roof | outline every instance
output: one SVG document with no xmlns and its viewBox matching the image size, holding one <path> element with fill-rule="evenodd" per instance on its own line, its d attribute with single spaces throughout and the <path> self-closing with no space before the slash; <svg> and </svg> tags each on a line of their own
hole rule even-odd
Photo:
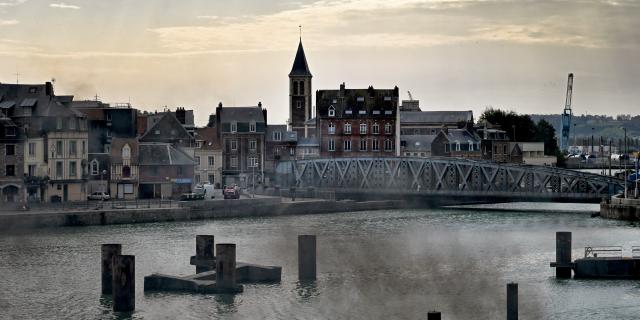
<svg viewBox="0 0 640 320">
<path fill-rule="evenodd" d="M 300 40 L 296 55 L 294 61 L 291 71 L 289 76 L 312 76 L 309 69 L 306 58 L 301 40 Z"/>
<path fill-rule="evenodd" d="M 338 90 L 320 90 L 316 92 L 316 115 L 322 118 L 334 118 L 338 119 L 351 118 L 395 118 L 398 102 L 398 88 L 386 89 L 375 89 L 372 85 L 367 88 L 355 89 L 346 89 L 344 82 Z M 330 116 L 329 110 L 333 109 L 334 115 Z"/>
<path fill-rule="evenodd" d="M 479 142 L 479 139 L 468 131 L 469 130 L 463 129 L 448 129 L 447 139 L 452 142 L 456 141 L 461 142 L 465 142 L 470 140 L 476 143 Z"/>
<path fill-rule="evenodd" d="M 200 149 L 210 150 L 217 149 L 221 149 L 220 138 L 219 140 L 218 134 L 216 128 L 212 127 L 205 127 L 201 128 L 195 128 L 195 137 L 196 141 L 202 141 L 202 145 Z"/>
<path fill-rule="evenodd" d="M 400 119 L 401 123 L 410 123 L 433 124 L 455 123 L 473 121 L 473 112 L 469 110 L 470 111 L 400 111 Z"/>
<path fill-rule="evenodd" d="M 172 113 L 165 113 L 152 127 L 147 130 L 145 134 L 140 137 L 141 142 L 142 140 L 150 141 L 166 141 L 172 139 L 177 139 L 188 140 L 192 139 L 191 135 L 188 132 L 183 126 L 175 117 Z"/>
<path fill-rule="evenodd" d="M 405 147 L 402 151 L 431 152 L 431 146 L 433 142 L 437 136 L 436 134 L 432 135 L 403 135 L 401 139 L 405 142 Z"/>
<path fill-rule="evenodd" d="M 23 116 L 23 107 L 31 107 L 32 109 L 26 116 L 45 117 L 70 116 L 85 117 L 82 113 L 76 111 L 64 105 L 62 100 L 67 101 L 70 96 L 64 96 L 64 100 L 54 95 L 52 84 L 48 82 L 45 84 L 0 84 L 0 105 L 3 109 L 18 106 L 22 108 L 16 108 L 14 114 L 16 117 Z"/>
<path fill-rule="evenodd" d="M 174 147 L 167 143 L 139 143 L 139 165 L 194 165 L 195 163 L 194 159 L 182 151 Z"/>
<path fill-rule="evenodd" d="M 298 141 L 297 132 L 293 131 L 287 131 L 287 125 L 268 125 L 267 127 L 266 140 L 269 141 L 290 142 L 294 142 Z M 273 133 L 276 132 L 281 132 L 281 139 L 279 140 L 274 140 L 273 137 Z"/>
<path fill-rule="evenodd" d="M 248 107 L 225 107 L 221 108 L 221 114 L 219 115 L 221 123 L 242 122 L 250 123 L 248 122 L 264 123 L 265 121 L 263 112 L 261 107 L 257 106 L 252 106 Z"/>
<path fill-rule="evenodd" d="M 131 158 L 132 162 L 137 163 L 139 154 L 139 144 L 137 138 L 121 138 L 113 137 L 111 143 L 111 149 L 110 156 L 112 162 L 118 162 L 122 161 L 122 149 L 125 145 L 129 145 L 131 149 Z"/>
</svg>

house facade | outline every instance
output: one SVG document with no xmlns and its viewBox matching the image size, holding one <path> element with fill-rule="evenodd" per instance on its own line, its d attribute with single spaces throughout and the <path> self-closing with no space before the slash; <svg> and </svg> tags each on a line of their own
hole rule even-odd
<svg viewBox="0 0 640 320">
<path fill-rule="evenodd" d="M 23 182 L 24 162 L 24 135 L 18 127 L 11 120 L 2 113 L 0 113 L 0 157 L 2 164 L 0 167 L 0 204 L 7 203 L 17 203 L 24 199 L 25 187 Z"/>
<path fill-rule="evenodd" d="M 399 97 L 397 86 L 393 89 L 375 89 L 371 87 L 364 89 L 347 89 L 343 82 L 338 90 L 320 90 L 316 94 L 318 133 L 321 157 L 383 157 L 396 155 L 396 119 Z"/>
<path fill-rule="evenodd" d="M 139 198 L 144 199 L 154 198 L 159 199 L 177 199 L 182 193 L 190 193 L 192 189 L 195 162 L 193 158 L 182 150 L 169 143 L 155 142 L 139 142 Z"/>
<path fill-rule="evenodd" d="M 265 159 L 265 175 L 266 179 L 265 183 L 269 184 L 269 180 L 273 180 L 275 173 L 275 169 L 279 162 L 282 161 L 295 160 L 297 157 L 297 152 L 298 132 L 294 131 L 288 131 L 286 125 L 268 125 L 265 140 L 266 140 Z"/>
<path fill-rule="evenodd" d="M 202 128 L 195 128 L 195 135 L 196 145 L 195 154 L 195 184 L 201 184 L 208 183 L 213 184 L 217 188 L 221 188 L 222 158 L 222 150 L 219 137 L 218 139 L 216 127 L 206 127 Z"/>
<path fill-rule="evenodd" d="M 117 199 L 124 199 L 128 200 L 138 198 L 140 172 L 139 174 L 139 147 L 137 138 L 113 138 L 111 143 L 110 158 L 111 168 L 110 166 L 109 192 L 112 198 Z"/>
</svg>

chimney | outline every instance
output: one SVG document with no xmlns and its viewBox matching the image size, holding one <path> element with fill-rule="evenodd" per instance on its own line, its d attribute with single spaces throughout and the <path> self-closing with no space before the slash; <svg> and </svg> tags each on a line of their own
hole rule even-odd
<svg viewBox="0 0 640 320">
<path fill-rule="evenodd" d="M 182 107 L 182 108 L 180 107 L 176 109 L 175 115 L 178 121 L 182 124 L 186 124 L 186 110 Z"/>
<path fill-rule="evenodd" d="M 266 109 L 262 109 L 262 111 L 264 119 L 265 127 L 267 123 L 267 109 L 265 108 Z"/>
<path fill-rule="evenodd" d="M 46 82 L 45 85 L 45 92 L 47 96 L 53 96 L 54 94 L 53 90 L 53 86 L 51 82 Z"/>
<path fill-rule="evenodd" d="M 343 82 L 340 86 L 340 91 L 343 92 L 345 91 L 345 82 Z"/>
<path fill-rule="evenodd" d="M 258 104 L 259 109 L 260 108 L 262 108 L 262 104 L 260 101 Z"/>
</svg>

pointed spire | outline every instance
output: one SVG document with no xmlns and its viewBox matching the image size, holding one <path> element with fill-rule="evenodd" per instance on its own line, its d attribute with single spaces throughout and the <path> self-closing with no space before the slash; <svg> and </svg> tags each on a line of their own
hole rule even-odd
<svg viewBox="0 0 640 320">
<path fill-rule="evenodd" d="M 294 61 L 292 69 L 289 76 L 312 76 L 309 69 L 300 36 L 300 41 Z"/>
</svg>

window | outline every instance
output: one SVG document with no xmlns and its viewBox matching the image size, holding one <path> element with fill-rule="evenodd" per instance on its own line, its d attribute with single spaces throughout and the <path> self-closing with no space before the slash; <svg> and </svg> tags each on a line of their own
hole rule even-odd
<svg viewBox="0 0 640 320">
<path fill-rule="evenodd" d="M 249 149 L 253 151 L 257 150 L 257 141 L 255 140 L 249 140 Z"/>
<path fill-rule="evenodd" d="M 375 134 L 379 134 L 379 124 L 375 123 L 372 126 L 372 133 Z"/>
<path fill-rule="evenodd" d="M 125 178 L 129 178 L 131 175 L 131 170 L 130 166 L 126 166 L 125 164 L 122 169 L 122 177 Z"/>
<path fill-rule="evenodd" d="M 255 156 L 251 156 L 247 158 L 248 162 L 248 167 L 254 168 L 258 167 L 258 158 Z"/>
<path fill-rule="evenodd" d="M 214 166 L 214 157 L 212 156 L 208 156 L 208 164 L 210 167 Z"/>
<path fill-rule="evenodd" d="M 99 162 L 96 160 L 98 159 L 95 159 L 91 161 L 90 166 L 91 175 L 98 175 L 99 173 Z"/>
<path fill-rule="evenodd" d="M 5 130 L 5 135 L 8 136 L 15 136 L 16 134 L 16 128 L 14 127 L 6 127 Z"/>
<path fill-rule="evenodd" d="M 86 141 L 83 140 L 82 143 L 82 155 L 86 154 Z"/>
<path fill-rule="evenodd" d="M 56 141 L 56 155 L 58 156 L 62 156 L 63 154 L 63 141 Z"/>
<path fill-rule="evenodd" d="M 299 91 L 299 86 L 297 81 L 293 82 L 293 93 L 294 95 L 298 95 Z"/>
<path fill-rule="evenodd" d="M 122 149 L 122 158 L 125 159 L 130 159 L 131 155 L 131 149 L 127 143 Z"/>
<path fill-rule="evenodd" d="M 345 140 L 344 143 L 344 151 L 351 151 L 351 141 L 349 140 Z"/>
<path fill-rule="evenodd" d="M 231 150 L 235 151 L 236 150 L 238 149 L 238 141 L 236 140 L 230 140 L 230 146 Z"/>
<path fill-rule="evenodd" d="M 366 110 L 359 110 L 359 114 L 362 115 L 366 115 L 367 114 Z"/>
<path fill-rule="evenodd" d="M 77 119 L 73 118 L 69 120 L 69 129 L 71 130 L 75 130 L 76 128 L 76 120 Z"/>
<path fill-rule="evenodd" d="M 153 166 L 152 168 L 151 166 L 151 175 L 154 176 L 158 176 L 159 170 L 158 172 L 158 168 L 157 166 Z"/>
<path fill-rule="evenodd" d="M 161 134 L 160 133 L 160 130 L 155 130 L 154 134 L 157 135 Z"/>
<path fill-rule="evenodd" d="M 291 147 L 289 150 L 289 154 L 290 156 L 294 156 L 295 154 L 295 148 Z"/>
<path fill-rule="evenodd" d="M 445 145 L 445 151 L 446 153 L 450 152 L 450 145 L 451 144 L 447 143 Z"/>
<path fill-rule="evenodd" d="M 391 115 L 393 112 L 390 110 L 385 110 L 385 115 Z"/>
<path fill-rule="evenodd" d="M 5 155 L 7 156 L 11 156 L 15 155 L 15 145 L 10 144 L 6 144 L 8 145 L 5 145 Z"/>
<path fill-rule="evenodd" d="M 183 176 L 184 172 L 184 170 L 182 166 L 179 166 L 176 168 L 177 176 Z"/>
<path fill-rule="evenodd" d="M 69 156 L 76 156 L 77 152 L 77 142 L 73 140 L 71 141 L 69 141 Z"/>
<path fill-rule="evenodd" d="M 199 156 L 195 156 L 194 158 L 195 162 L 195 165 L 198 166 L 199 166 L 201 162 L 200 163 L 200 158 Z"/>
<path fill-rule="evenodd" d="M 384 99 L 384 101 L 391 101 L 391 97 L 389 96 L 385 96 Z"/>
<path fill-rule="evenodd" d="M 75 161 L 70 161 L 69 164 L 69 176 L 72 177 L 76 177 L 77 173 L 77 162 Z"/>
<path fill-rule="evenodd" d="M 36 144 L 34 143 L 29 143 L 28 146 L 28 153 L 29 157 L 35 157 L 36 153 Z"/>
<path fill-rule="evenodd" d="M 300 87 L 299 91 L 300 95 L 304 95 L 305 93 L 304 82 L 302 81 L 299 83 Z"/>
<path fill-rule="evenodd" d="M 230 131 L 233 133 L 237 132 L 237 123 L 238 122 L 234 121 L 230 123 Z"/>
<path fill-rule="evenodd" d="M 361 123 L 360 126 L 360 134 L 367 134 L 367 124 L 365 123 Z"/>
<path fill-rule="evenodd" d="M 213 175 L 208 175 L 208 179 L 209 183 L 213 184 L 215 180 L 215 176 Z"/>
<path fill-rule="evenodd" d="M 63 119 L 61 117 L 57 117 L 56 119 L 57 123 L 56 124 L 56 128 L 57 130 L 61 130 L 62 128 Z"/>
<path fill-rule="evenodd" d="M 387 134 L 391 134 L 392 132 L 392 127 L 391 123 L 386 123 L 385 126 L 385 133 Z"/>
<path fill-rule="evenodd" d="M 302 107 L 302 101 L 298 100 L 297 102 L 296 100 L 296 107 L 299 109 L 303 108 Z"/>
<path fill-rule="evenodd" d="M 470 140 L 468 140 L 468 150 L 470 151 L 474 151 L 474 143 Z"/>
<path fill-rule="evenodd" d="M 349 110 L 345 110 L 345 114 L 351 115 L 353 113 L 351 109 L 347 109 Z"/>
<path fill-rule="evenodd" d="M 200 183 L 200 175 L 195 175 L 195 183 L 198 184 Z"/>
<path fill-rule="evenodd" d="M 253 120 L 251 123 L 250 121 L 249 127 L 249 131 L 252 132 L 256 132 L 256 124 Z"/>
<path fill-rule="evenodd" d="M 281 141 L 282 137 L 282 132 L 280 131 L 274 131 L 273 134 L 273 140 L 276 141 Z"/>
<path fill-rule="evenodd" d="M 365 139 L 361 139 L 360 142 L 360 151 L 366 151 L 367 149 L 367 140 Z"/>
<path fill-rule="evenodd" d="M 55 171 L 56 178 L 60 178 L 59 179 L 63 178 L 63 162 L 61 161 L 57 161 L 56 164 L 56 173 Z"/>
<path fill-rule="evenodd" d="M 372 142 L 372 151 L 379 151 L 379 141 L 377 139 L 373 139 Z"/>
<path fill-rule="evenodd" d="M 6 165 L 6 169 L 5 174 L 7 176 L 15 176 L 15 165 Z"/>
<path fill-rule="evenodd" d="M 345 123 L 344 128 L 344 133 L 347 134 L 351 134 L 352 129 L 351 124 L 352 123 Z"/>
<path fill-rule="evenodd" d="M 461 151 L 461 146 L 459 141 L 455 141 L 455 151 Z"/>
<path fill-rule="evenodd" d="M 364 97 L 357 97 L 357 102 L 364 102 Z"/>
<path fill-rule="evenodd" d="M 384 142 L 384 150 L 388 152 L 392 151 L 393 149 L 393 144 L 392 140 L 388 139 L 387 138 Z"/>
<path fill-rule="evenodd" d="M 328 142 L 328 151 L 335 151 L 335 143 L 334 139 L 329 139 Z"/>
<path fill-rule="evenodd" d="M 237 156 L 231 156 L 230 161 L 230 167 L 234 168 L 238 167 L 238 160 Z"/>
<path fill-rule="evenodd" d="M 330 106 L 328 110 L 328 116 L 330 117 L 334 117 L 335 115 L 335 108 L 332 106 Z"/>
<path fill-rule="evenodd" d="M 37 166 L 35 165 L 29 165 L 28 168 L 28 176 L 32 177 L 36 176 L 36 174 Z"/>
<path fill-rule="evenodd" d="M 335 134 L 335 124 L 331 123 L 329 123 L 328 130 L 328 134 Z"/>
<path fill-rule="evenodd" d="M 372 113 L 374 115 L 380 115 L 380 110 L 373 110 Z"/>
<path fill-rule="evenodd" d="M 503 152 L 506 156 L 507 152 L 507 147 L 505 144 L 503 147 Z"/>
</svg>

